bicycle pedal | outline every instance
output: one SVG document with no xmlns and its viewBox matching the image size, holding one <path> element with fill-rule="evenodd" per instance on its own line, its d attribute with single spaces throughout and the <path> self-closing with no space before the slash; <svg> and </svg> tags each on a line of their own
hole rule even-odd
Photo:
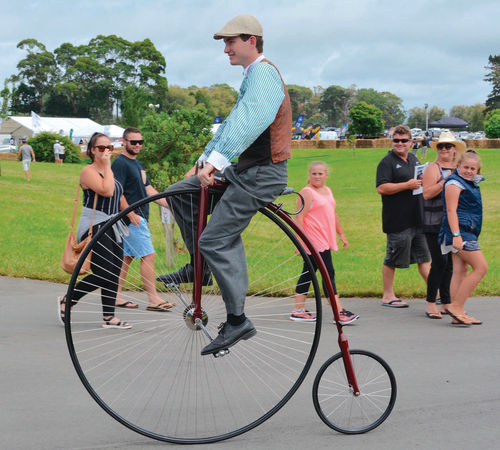
<svg viewBox="0 0 500 450">
<path fill-rule="evenodd" d="M 174 288 L 178 289 L 180 285 L 180 284 L 173 282 L 163 282 L 165 288 L 171 289 L 169 288 Z"/>
<path fill-rule="evenodd" d="M 230 353 L 230 350 L 228 349 L 222 349 L 224 350 L 220 350 L 217 352 L 213 353 L 213 356 L 216 358 L 222 357 Z"/>
</svg>

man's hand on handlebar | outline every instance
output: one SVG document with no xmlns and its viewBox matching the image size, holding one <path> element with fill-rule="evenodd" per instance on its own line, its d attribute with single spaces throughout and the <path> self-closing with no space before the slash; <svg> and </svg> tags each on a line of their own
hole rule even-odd
<svg viewBox="0 0 500 450">
<path fill-rule="evenodd" d="M 205 162 L 204 166 L 199 168 L 198 167 L 198 171 L 197 176 L 202 186 L 210 186 L 214 184 L 214 177 L 215 167 L 210 164 L 210 163 Z"/>
</svg>

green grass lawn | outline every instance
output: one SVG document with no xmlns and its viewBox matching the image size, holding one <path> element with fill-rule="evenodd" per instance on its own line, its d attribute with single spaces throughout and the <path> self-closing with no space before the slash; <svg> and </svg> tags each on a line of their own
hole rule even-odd
<svg viewBox="0 0 500 450">
<path fill-rule="evenodd" d="M 0 275 L 23 277 L 67 283 L 70 277 L 59 268 L 59 262 L 70 223 L 74 196 L 79 175 L 82 166 L 70 164 L 58 166 L 52 163 L 36 163 L 31 166 L 31 183 L 25 181 L 21 163 L 10 161 L 1 161 L 0 192 L 1 229 L 0 234 Z M 293 157 L 289 162 L 289 185 L 299 190 L 306 184 L 308 164 L 315 160 L 324 160 L 330 167 L 329 185 L 332 189 L 337 202 L 337 211 L 350 244 L 348 249 L 340 250 L 333 255 L 337 278 L 337 285 L 341 296 L 380 296 L 382 292 L 381 266 L 385 253 L 385 236 L 381 228 L 381 200 L 375 189 L 375 174 L 377 164 L 387 151 L 382 149 L 358 149 L 354 152 L 347 149 L 299 149 L 293 151 Z M 499 257 L 497 250 L 500 208 L 500 167 L 499 150 L 493 149 L 479 150 L 484 163 L 482 173 L 488 179 L 482 185 L 484 209 L 484 224 L 480 242 L 490 267 L 488 274 L 475 291 L 475 295 L 498 295 L 500 291 Z M 407 270 L 397 270 L 395 286 L 397 294 L 406 297 L 425 297 L 425 286 L 418 274 L 415 266 Z M 286 209 L 295 210 L 295 199 L 291 197 L 284 200 Z M 434 157 L 432 150 L 429 156 Z"/>
</svg>

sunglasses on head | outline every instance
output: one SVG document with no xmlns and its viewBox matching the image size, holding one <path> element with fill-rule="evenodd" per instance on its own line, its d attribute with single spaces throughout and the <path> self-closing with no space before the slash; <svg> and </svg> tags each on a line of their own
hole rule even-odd
<svg viewBox="0 0 500 450">
<path fill-rule="evenodd" d="M 410 139 L 405 139 L 407 138 L 402 139 L 394 138 L 393 141 L 395 143 L 406 143 L 410 141 Z"/>
<path fill-rule="evenodd" d="M 437 149 L 440 150 L 445 149 L 449 150 L 455 147 L 454 144 L 446 143 L 447 144 L 439 143 L 441 144 L 437 144 Z"/>
<path fill-rule="evenodd" d="M 110 144 L 111 145 L 104 146 L 106 145 L 96 145 L 95 148 L 96 148 L 100 151 L 98 152 L 103 152 L 107 149 L 110 149 L 108 150 L 112 151 L 114 150 L 114 146 Z"/>
<path fill-rule="evenodd" d="M 127 140 L 132 146 L 139 145 L 143 145 L 144 140 L 143 139 L 139 140 L 128 140 L 127 138 Z"/>
</svg>

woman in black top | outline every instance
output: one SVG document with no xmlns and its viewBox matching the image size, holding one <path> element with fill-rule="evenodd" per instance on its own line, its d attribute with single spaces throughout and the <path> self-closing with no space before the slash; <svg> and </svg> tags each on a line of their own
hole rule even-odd
<svg viewBox="0 0 500 450">
<path fill-rule="evenodd" d="M 450 285 L 452 274 L 451 254 L 443 255 L 438 241 L 438 237 L 444 213 L 443 208 L 442 192 L 445 180 L 456 168 L 458 155 L 465 151 L 465 144 L 449 133 L 444 132 L 432 146 L 437 152 L 437 159 L 427 167 L 423 176 L 424 220 L 423 228 L 432 260 L 431 267 L 427 281 L 426 316 L 432 319 L 442 319 L 441 315 L 446 313 L 446 309 L 450 302 Z M 439 311 L 436 302 L 438 291 L 441 299 L 441 311 Z"/>
<path fill-rule="evenodd" d="M 77 238 L 79 242 L 88 236 L 90 224 L 93 223 L 93 234 L 97 233 L 100 227 L 113 215 L 118 213 L 120 208 L 120 200 L 123 193 L 122 185 L 114 179 L 110 161 L 112 154 L 113 148 L 108 137 L 101 133 L 94 133 L 90 139 L 87 150 L 87 154 L 93 162 L 82 169 L 80 177 L 80 185 L 84 193 L 82 213 L 78 227 Z M 101 298 L 103 309 L 103 318 L 102 327 L 125 329 L 132 328 L 129 323 L 120 321 L 114 314 L 118 283 L 118 279 L 123 259 L 123 247 L 120 237 L 115 235 L 115 230 L 112 228 L 102 236 L 93 248 L 91 259 L 91 267 L 92 273 L 84 277 L 75 287 L 71 302 L 71 308 L 85 295 L 101 287 Z M 64 321 L 65 298 L 60 296 L 60 317 Z M 95 211 L 93 211 L 94 199 L 97 194 Z"/>
</svg>

